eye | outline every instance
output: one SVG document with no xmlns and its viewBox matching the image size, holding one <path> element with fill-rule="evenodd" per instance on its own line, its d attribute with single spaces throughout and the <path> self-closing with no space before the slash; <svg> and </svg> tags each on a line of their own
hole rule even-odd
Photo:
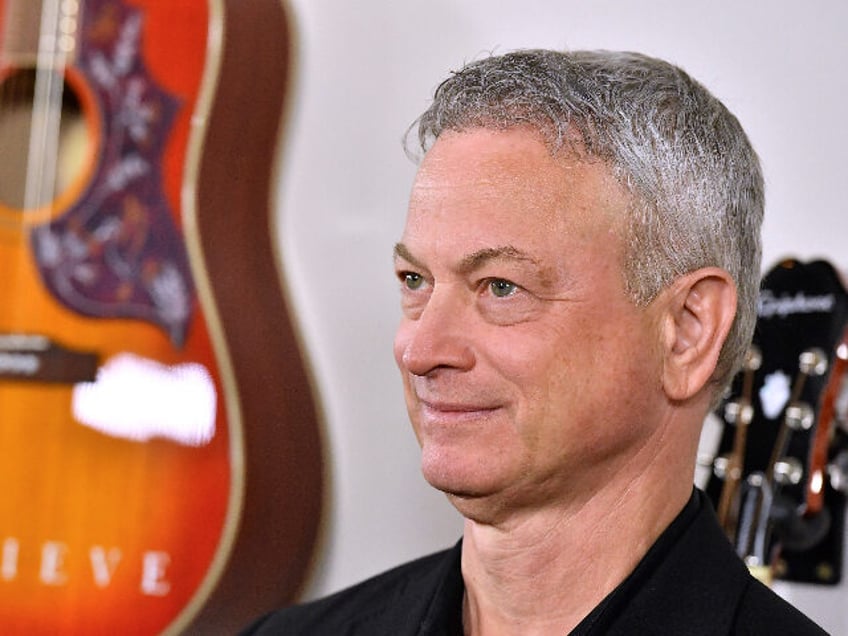
<svg viewBox="0 0 848 636">
<path fill-rule="evenodd" d="M 489 288 L 493 296 L 501 298 L 510 296 L 510 295 L 514 294 L 517 289 L 517 285 L 505 279 L 494 279 L 489 282 Z"/>
<path fill-rule="evenodd" d="M 400 272 L 399 277 L 405 287 L 411 290 L 416 290 L 420 288 L 424 280 L 422 276 L 414 272 Z"/>
</svg>

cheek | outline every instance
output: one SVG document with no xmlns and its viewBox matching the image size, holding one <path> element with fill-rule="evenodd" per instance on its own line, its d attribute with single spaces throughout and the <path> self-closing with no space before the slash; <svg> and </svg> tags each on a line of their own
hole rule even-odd
<svg viewBox="0 0 848 636">
<path fill-rule="evenodd" d="M 570 428 L 579 427 L 588 428 L 580 434 L 590 434 L 593 419 L 603 417 L 610 407 L 621 400 L 622 394 L 632 389 L 638 378 L 630 353 L 622 348 L 622 338 L 616 329 L 608 329 L 598 320 L 570 324 L 568 330 L 553 334 L 549 340 L 539 344 L 535 355 L 514 366 L 513 373 L 522 378 L 528 402 L 536 412 L 543 412 L 547 419 L 559 421 L 552 424 Z"/>
<path fill-rule="evenodd" d="M 572 364 L 576 361 L 565 350 L 560 342 L 547 339 L 524 340 L 520 346 L 514 342 L 505 341 L 502 347 L 490 351 L 492 366 L 496 368 L 501 381 L 515 392 L 515 410 L 513 420 L 520 436 L 526 438 L 529 445 L 533 446 L 533 439 L 547 436 L 543 429 L 550 425 L 557 426 L 556 419 L 562 420 L 569 413 L 570 394 L 575 391 L 574 384 L 575 373 Z"/>
<path fill-rule="evenodd" d="M 644 436 L 643 427 L 653 419 L 649 410 L 656 401 L 656 392 L 660 386 L 659 362 L 646 333 L 622 319 L 620 330 L 586 330 L 586 337 L 574 343 L 570 359 L 559 366 L 558 384 L 551 387 L 552 395 L 562 413 L 570 413 L 572 432 L 584 440 L 590 451 L 603 455 L 625 447 Z"/>
</svg>

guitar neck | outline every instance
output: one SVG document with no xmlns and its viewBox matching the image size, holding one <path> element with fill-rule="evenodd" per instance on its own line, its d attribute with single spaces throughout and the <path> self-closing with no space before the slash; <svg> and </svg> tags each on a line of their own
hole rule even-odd
<svg viewBox="0 0 848 636">
<path fill-rule="evenodd" d="M 843 386 L 844 377 L 848 368 L 848 328 L 846 328 L 837 347 L 831 372 L 820 403 L 819 416 L 810 446 L 805 496 L 804 515 L 808 518 L 819 513 L 824 506 L 825 473 L 828 459 L 828 454 L 836 412 L 836 403 Z"/>
</svg>

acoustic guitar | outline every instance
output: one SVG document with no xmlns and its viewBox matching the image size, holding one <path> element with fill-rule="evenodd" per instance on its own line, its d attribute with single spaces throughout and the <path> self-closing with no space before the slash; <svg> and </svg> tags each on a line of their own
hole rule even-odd
<svg viewBox="0 0 848 636">
<path fill-rule="evenodd" d="M 707 489 L 715 504 L 720 524 L 754 574 L 768 583 L 774 578 L 820 584 L 837 584 L 841 578 L 845 507 L 845 477 L 836 460 L 848 447 L 848 435 L 837 423 L 837 402 L 844 393 L 848 358 L 848 295 L 836 270 L 825 260 L 805 262 L 786 258 L 765 274 L 761 285 L 758 319 L 753 342 L 742 369 L 718 412 L 727 423 L 714 466 L 716 472 Z"/>
<path fill-rule="evenodd" d="M 284 291 L 271 214 L 272 180 L 289 88 L 292 41 L 288 13 L 277 0 L 0 0 L 0 485 L 0 631 L 5 634 L 101 634 L 232 633 L 260 613 L 294 599 L 307 574 L 319 531 L 323 488 L 321 435 L 315 393 Z"/>
</svg>

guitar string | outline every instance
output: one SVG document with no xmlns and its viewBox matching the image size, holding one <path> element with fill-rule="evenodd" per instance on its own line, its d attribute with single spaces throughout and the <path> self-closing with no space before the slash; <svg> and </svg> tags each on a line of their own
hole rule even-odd
<svg viewBox="0 0 848 636">
<path fill-rule="evenodd" d="M 56 186 L 59 145 L 59 133 L 64 85 L 64 74 L 67 62 L 67 51 L 60 32 L 60 0 L 44 0 L 39 29 L 31 128 L 27 160 L 26 181 L 24 192 L 24 211 L 36 210 L 45 205 L 52 205 Z"/>
<path fill-rule="evenodd" d="M 60 128 L 68 53 L 73 50 L 74 42 L 63 32 L 68 30 L 66 10 L 78 7 L 78 3 L 59 0 L 44 0 L 35 6 L 6 2 L 3 17 L 3 39 L 4 75 L 0 91 L 0 106 L 7 115 L 4 139 L 17 146 L 8 155 L 19 156 L 18 168 L 7 169 L 5 177 L 9 180 L 3 191 L 10 198 L 1 202 L 15 212 L 5 215 L 4 225 L 14 231 L 21 241 L 29 241 L 28 228 L 53 216 L 57 186 L 60 144 Z M 16 260 L 28 260 L 32 258 L 31 250 L 17 250 Z M 28 265 L 20 263 L 11 267 L 10 274 L 17 277 Z M 38 27 L 34 52 L 26 37 L 35 30 L 29 27 Z M 16 311 L 11 326 L 13 333 L 19 329 L 20 311 Z M 33 320 L 32 310 L 41 313 L 38 306 L 27 309 L 26 322 Z M 44 223 L 45 231 L 50 231 L 49 223 Z M 17 25 L 20 30 L 16 32 L 13 25 Z M 26 336 L 26 329 L 19 334 Z"/>
<path fill-rule="evenodd" d="M 753 512 L 747 532 L 743 540 L 748 553 L 742 557 L 754 556 L 759 566 L 771 565 L 768 553 L 771 529 L 772 505 L 781 485 L 776 479 L 775 468 L 777 463 L 785 454 L 791 430 L 788 423 L 790 417 L 785 413 L 781 421 L 768 463 L 762 474 L 762 480 L 755 486 L 759 496 L 755 498 Z M 796 404 L 800 398 L 807 379 L 812 372 L 805 368 L 803 361 L 806 351 L 801 354 L 799 367 L 792 385 L 792 389 L 787 408 Z"/>
</svg>

